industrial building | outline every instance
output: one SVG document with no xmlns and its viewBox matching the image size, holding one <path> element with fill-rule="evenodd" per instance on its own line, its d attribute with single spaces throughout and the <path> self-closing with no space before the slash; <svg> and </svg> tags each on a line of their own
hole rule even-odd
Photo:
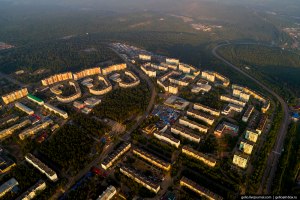
<svg viewBox="0 0 300 200">
<path fill-rule="evenodd" d="M 249 119 L 254 110 L 254 106 L 250 105 L 247 109 L 242 118 L 243 123 L 244 122 L 248 122 Z"/>
<path fill-rule="evenodd" d="M 42 130 L 45 129 L 50 126 L 53 122 L 53 121 L 49 119 L 49 120 L 46 121 L 31 128 L 23 131 L 19 134 L 19 138 L 22 140 L 23 140 L 28 137 L 33 135 Z"/>
<path fill-rule="evenodd" d="M 16 124 L 11 127 L 4 130 L 0 131 L 0 139 L 3 139 L 11 135 L 16 131 L 19 129 L 20 129 L 32 123 L 31 122 L 30 120 L 24 120 L 26 121 L 22 121 L 21 123 Z"/>
<path fill-rule="evenodd" d="M 237 151 L 234 155 L 233 160 L 233 164 L 241 168 L 245 169 L 247 166 L 249 160 L 249 156 L 240 152 Z"/>
<path fill-rule="evenodd" d="M 193 107 L 195 110 L 199 110 L 210 114 L 214 116 L 220 116 L 220 111 L 209 107 L 201 104 L 199 103 L 195 103 L 193 106 Z"/>
<path fill-rule="evenodd" d="M 37 104 L 42 106 L 43 104 L 44 106 L 44 101 L 37 97 L 31 94 L 29 94 L 28 93 L 27 98 L 35 103 L 37 103 Z"/>
<path fill-rule="evenodd" d="M 122 144 L 119 148 L 115 150 L 109 155 L 105 158 L 101 164 L 102 168 L 106 170 L 112 166 L 115 161 L 128 151 L 131 147 L 131 143 L 126 142 Z"/>
<path fill-rule="evenodd" d="M 45 181 L 41 180 L 39 180 L 36 184 L 31 187 L 24 193 L 15 200 L 29 200 L 34 199 L 36 195 L 40 193 L 44 190 L 46 189 L 46 185 Z"/>
<path fill-rule="evenodd" d="M 14 178 L 11 178 L 0 186 L 0 198 L 4 196 L 4 195 L 12 190 L 13 190 L 13 188 L 19 185 L 18 181 Z"/>
<path fill-rule="evenodd" d="M 5 104 L 8 104 L 15 101 L 27 96 L 28 94 L 28 90 L 27 88 L 23 88 L 23 89 L 18 90 L 2 96 L 2 99 Z"/>
<path fill-rule="evenodd" d="M 73 79 L 73 74 L 70 72 L 65 72 L 67 73 L 57 74 L 56 74 L 45 79 L 44 79 L 41 81 L 43 86 L 47 86 L 52 85 L 59 82 Z"/>
<path fill-rule="evenodd" d="M 120 168 L 120 172 L 132 179 L 136 182 L 138 183 L 157 194 L 158 193 L 160 189 L 160 185 L 156 183 L 155 183 L 150 179 L 137 172 L 135 169 L 123 166 Z"/>
<path fill-rule="evenodd" d="M 33 115 L 34 113 L 34 111 L 28 107 L 23 104 L 19 102 L 16 102 L 15 105 L 15 107 L 29 115 Z"/>
<path fill-rule="evenodd" d="M 246 130 L 245 135 L 245 139 L 254 143 L 256 143 L 259 136 L 259 135 L 255 130 L 247 129 Z"/>
<path fill-rule="evenodd" d="M 231 114 L 233 112 L 241 113 L 242 112 L 244 108 L 241 106 L 239 106 L 231 103 L 227 105 L 222 112 L 222 114 L 226 116 Z"/>
<path fill-rule="evenodd" d="M 202 125 L 198 123 L 188 119 L 189 118 L 183 117 L 182 116 L 179 120 L 179 124 L 186 126 L 192 129 L 196 129 L 198 131 L 202 133 L 207 133 L 209 129 L 207 126 Z"/>
<path fill-rule="evenodd" d="M 122 64 L 118 64 L 110 66 L 107 67 L 102 69 L 102 73 L 103 75 L 107 75 L 111 73 L 116 71 L 120 71 L 126 69 L 127 67 L 128 66 L 124 63 Z"/>
<path fill-rule="evenodd" d="M 224 123 L 219 124 L 215 130 L 214 133 L 216 136 L 221 137 L 224 133 L 228 133 L 229 132 L 235 134 L 237 134 L 239 130 L 239 127 L 230 123 L 226 122 L 222 122 Z"/>
<path fill-rule="evenodd" d="M 220 196 L 203 187 L 199 185 L 195 182 L 185 177 L 182 177 L 180 181 L 180 186 L 184 186 L 195 192 L 201 196 L 203 196 L 208 199 L 211 200 L 222 200 L 224 199 Z"/>
<path fill-rule="evenodd" d="M 187 115 L 200 120 L 203 121 L 208 124 L 211 125 L 214 123 L 216 118 L 210 115 L 206 114 L 202 112 L 197 111 L 199 110 L 190 109 L 187 111 Z"/>
<path fill-rule="evenodd" d="M 172 136 L 172 135 L 156 131 L 154 132 L 154 136 L 158 139 L 168 143 L 177 148 L 179 148 L 180 144 L 180 140 L 177 139 Z"/>
<path fill-rule="evenodd" d="M 134 87 L 140 84 L 140 80 L 133 72 L 129 71 L 125 71 L 125 74 L 130 77 L 133 81 L 129 83 L 122 81 L 119 82 L 119 86 L 123 88 L 127 88 Z"/>
<path fill-rule="evenodd" d="M 31 164 L 36 168 L 42 173 L 46 175 L 50 180 L 54 182 L 58 180 L 57 174 L 51 169 L 37 158 L 31 154 L 29 152 L 25 157 L 26 161 Z"/>
<path fill-rule="evenodd" d="M 133 151 L 134 154 L 142 158 L 156 166 L 166 171 L 169 171 L 171 167 L 171 164 L 159 158 L 158 157 L 147 152 L 146 151 L 139 148 L 134 148 Z"/>
<path fill-rule="evenodd" d="M 259 135 L 265 130 L 267 123 L 268 119 L 267 115 L 262 115 L 261 119 L 260 120 L 257 129 L 256 127 L 256 131 Z"/>
<path fill-rule="evenodd" d="M 57 114 L 63 118 L 66 119 L 68 118 L 68 114 L 64 111 L 47 103 L 45 103 L 44 106 L 44 108 L 50 111 L 51 112 L 55 112 L 53 113 Z"/>
<path fill-rule="evenodd" d="M 215 167 L 216 163 L 217 163 L 216 159 L 213 158 L 207 155 L 202 153 L 195 150 L 190 147 L 186 146 L 183 146 L 182 150 L 182 154 L 183 153 L 191 157 L 193 157 L 193 158 L 201 161 L 207 165 L 211 167 Z"/>
<path fill-rule="evenodd" d="M 200 136 L 193 133 L 188 129 L 175 124 L 171 127 L 171 132 L 175 134 L 180 135 L 185 138 L 189 140 L 194 142 L 199 143 L 201 138 L 200 137 Z"/>
<path fill-rule="evenodd" d="M 101 74 L 101 70 L 100 67 L 96 67 L 94 68 L 86 69 L 81 71 L 74 74 L 73 73 L 74 80 L 78 80 L 86 77 L 94 75 Z"/>
<path fill-rule="evenodd" d="M 104 191 L 103 192 L 96 200 L 109 200 L 113 198 L 117 192 L 116 188 L 115 187 L 111 185 L 112 186 L 110 186 Z"/>
<path fill-rule="evenodd" d="M 234 97 L 233 97 L 226 95 L 221 95 L 220 98 L 220 100 L 230 103 L 240 106 L 244 107 L 246 104 L 246 102 L 240 100 Z"/>
<path fill-rule="evenodd" d="M 254 142 L 248 141 L 243 139 L 240 143 L 239 148 L 239 150 L 249 155 L 251 155 L 253 150 L 254 144 Z"/>
<path fill-rule="evenodd" d="M 89 88 L 89 92 L 94 95 L 103 95 L 111 91 L 113 90 L 111 89 L 113 89 L 111 84 L 109 80 L 103 76 L 98 76 L 98 80 L 103 82 L 105 86 L 103 89 L 98 89 L 92 88 L 94 87 Z"/>
</svg>

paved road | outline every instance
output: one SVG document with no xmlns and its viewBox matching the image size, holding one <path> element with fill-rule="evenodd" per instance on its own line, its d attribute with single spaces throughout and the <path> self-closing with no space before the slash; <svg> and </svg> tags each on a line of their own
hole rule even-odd
<svg viewBox="0 0 300 200">
<path fill-rule="evenodd" d="M 272 95 L 279 101 L 281 105 L 284 110 L 284 117 L 281 123 L 279 131 L 277 135 L 276 142 L 274 147 L 270 153 L 267 162 L 266 167 L 260 187 L 258 191 L 258 194 L 264 194 L 262 193 L 270 194 L 271 192 L 271 188 L 279 160 L 280 156 L 283 146 L 285 137 L 286 137 L 288 126 L 290 122 L 289 111 L 290 113 L 289 108 L 286 102 L 276 93 L 270 88 L 266 85 L 260 82 L 260 81 L 248 74 L 244 71 L 238 67 L 234 65 L 222 57 L 217 53 L 217 50 L 221 47 L 226 46 L 231 44 L 229 43 L 225 44 L 222 44 L 215 47 L 212 51 L 213 55 L 217 58 L 225 63 L 229 66 L 250 79 L 256 83 Z M 264 187 L 266 184 L 266 191 L 264 191 Z M 255 44 L 253 43 L 242 43 L 245 44 Z"/>
</svg>

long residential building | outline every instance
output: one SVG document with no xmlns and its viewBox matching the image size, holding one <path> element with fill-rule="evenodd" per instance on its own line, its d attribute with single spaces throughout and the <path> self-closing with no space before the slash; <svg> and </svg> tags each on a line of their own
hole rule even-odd
<svg viewBox="0 0 300 200">
<path fill-rule="evenodd" d="M 71 95 L 67 96 L 63 96 L 62 94 L 56 96 L 57 100 L 60 102 L 65 103 L 69 103 L 74 101 L 82 96 L 81 90 L 79 84 L 75 81 L 71 80 L 73 81 L 69 81 L 69 85 L 75 88 L 75 93 Z"/>
<path fill-rule="evenodd" d="M 215 121 L 216 118 L 210 115 L 206 114 L 202 112 L 197 111 L 199 110 L 190 109 L 187 111 L 187 115 L 200 120 L 205 122 L 210 125 L 212 125 Z"/>
<path fill-rule="evenodd" d="M 155 131 L 154 134 L 154 136 L 158 139 L 168 143 L 177 148 L 179 148 L 180 144 L 180 140 L 177 139 L 172 136 L 172 135 L 164 133 L 157 131 Z"/>
<path fill-rule="evenodd" d="M 131 143 L 126 142 L 122 144 L 118 149 L 113 151 L 109 156 L 105 158 L 101 164 L 102 168 L 106 170 L 112 166 L 115 161 L 128 151 L 129 151 L 131 147 Z"/>
<path fill-rule="evenodd" d="M 194 142 L 199 143 L 201 139 L 199 135 L 193 133 L 188 129 L 175 124 L 171 127 L 171 132 L 175 134 L 180 135 L 185 138 L 189 140 Z"/>
<path fill-rule="evenodd" d="M 8 104 L 15 101 L 27 96 L 28 94 L 28 89 L 26 88 L 22 88 L 24 89 L 17 90 L 8 94 L 2 96 L 2 99 L 5 104 Z"/>
<path fill-rule="evenodd" d="M 5 194 L 9 192 L 15 187 L 19 185 L 18 181 L 14 178 L 11 178 L 0 186 L 0 198 L 4 196 Z"/>
<path fill-rule="evenodd" d="M 32 123 L 31 122 L 31 121 L 27 119 L 28 120 L 23 121 L 20 123 L 16 124 L 11 127 L 4 130 L 0 131 L 0 140 L 5 138 L 11 135 L 16 131 L 19 129 L 20 129 Z"/>
<path fill-rule="evenodd" d="M 183 117 L 182 116 L 179 120 L 179 124 L 189 127 L 189 128 L 198 130 L 198 131 L 203 133 L 207 133 L 209 129 L 207 126 L 202 125 L 198 123 L 188 119 L 189 118 Z"/>
<path fill-rule="evenodd" d="M 139 54 L 139 59 L 143 61 L 151 61 L 151 55 L 141 54 Z"/>
<path fill-rule="evenodd" d="M 29 115 L 33 115 L 34 113 L 34 111 L 28 107 L 23 104 L 19 102 L 16 102 L 15 105 L 15 107 Z"/>
<path fill-rule="evenodd" d="M 220 116 L 220 111 L 209 107 L 198 103 L 195 103 L 193 106 L 194 109 L 203 111 L 208 113 L 214 116 Z"/>
<path fill-rule="evenodd" d="M 242 112 L 244 108 L 241 106 L 230 103 L 224 108 L 224 111 L 223 109 L 222 114 L 227 116 L 228 115 L 232 113 L 233 112 L 241 113 Z"/>
<path fill-rule="evenodd" d="M 43 86 L 47 86 L 52 85 L 59 82 L 73 79 L 73 74 L 70 72 L 65 72 L 67 73 L 56 74 L 45 79 L 44 79 L 41 81 Z"/>
<path fill-rule="evenodd" d="M 54 182 L 58 180 L 57 174 L 51 169 L 37 158 L 31 154 L 29 152 L 25 157 L 26 161 L 31 164 L 36 168 L 42 173 L 46 175 L 50 180 Z"/>
<path fill-rule="evenodd" d="M 220 98 L 221 100 L 227 102 L 237 105 L 244 107 L 246 104 L 246 102 L 240 100 L 234 97 L 233 97 L 226 95 L 221 95 Z"/>
<path fill-rule="evenodd" d="M 158 193 L 160 189 L 160 185 L 154 182 L 148 178 L 144 176 L 135 170 L 135 169 L 123 166 L 120 168 L 120 172 L 132 179 L 136 182 L 138 183 L 157 194 Z"/>
<path fill-rule="evenodd" d="M 119 86 L 123 88 L 127 88 L 134 87 L 140 84 L 140 80 L 133 72 L 129 71 L 125 71 L 125 74 L 130 77 L 133 81 L 129 83 L 122 81 L 119 82 Z"/>
<path fill-rule="evenodd" d="M 168 92 L 172 94 L 177 94 L 179 89 L 178 86 L 179 85 L 172 84 L 166 81 L 162 82 L 161 80 L 157 80 L 157 84 L 163 88 L 165 92 Z"/>
<path fill-rule="evenodd" d="M 256 127 L 256 131 L 259 135 L 265 130 L 267 123 L 268 119 L 267 115 L 262 115 L 261 119 L 260 120 L 257 129 Z"/>
<path fill-rule="evenodd" d="M 142 149 L 138 148 L 134 148 L 133 151 L 134 154 L 142 158 L 156 166 L 164 170 L 169 171 L 171 167 L 171 164 L 167 162 L 148 152 Z"/>
<path fill-rule="evenodd" d="M 151 67 L 146 65 L 142 65 L 141 68 L 144 73 L 150 77 L 156 77 L 157 75 L 156 70 L 155 69 Z"/>
<path fill-rule="evenodd" d="M 208 199 L 211 200 L 222 200 L 224 199 L 220 196 L 203 187 L 199 185 L 195 182 L 185 177 L 182 177 L 180 181 L 180 185 L 183 186 L 184 186 L 195 192 L 201 196 L 203 196 Z"/>
<path fill-rule="evenodd" d="M 47 103 L 45 103 L 44 106 L 44 108 L 50 111 L 55 113 L 56 114 L 57 114 L 63 118 L 66 119 L 68 118 L 68 114 L 64 111 L 58 108 Z"/>
<path fill-rule="evenodd" d="M 15 200 L 30 200 L 35 198 L 35 196 L 41 192 L 46 189 L 46 185 L 45 181 L 41 180 L 39 180 L 36 184 L 31 187 L 24 193 Z"/>
<path fill-rule="evenodd" d="M 41 106 L 44 105 L 44 101 L 41 99 L 31 94 L 28 94 L 27 97 L 28 99 L 35 103 L 36 103 Z"/>
<path fill-rule="evenodd" d="M 249 119 L 254 110 L 254 106 L 250 105 L 247 109 L 242 118 L 243 123 L 244 122 L 248 122 Z"/>
<path fill-rule="evenodd" d="M 247 166 L 249 160 L 249 156 L 245 154 L 238 151 L 234 154 L 233 160 L 233 164 L 243 169 L 245 169 Z"/>
<path fill-rule="evenodd" d="M 250 98 L 250 94 L 246 93 L 245 93 L 241 90 L 237 89 L 233 89 L 233 96 L 236 97 L 245 102 L 248 102 Z"/>
<path fill-rule="evenodd" d="M 222 122 L 224 123 L 219 124 L 215 130 L 214 133 L 216 135 L 219 137 L 223 135 L 224 132 L 231 132 L 235 134 L 237 134 L 239 130 L 239 127 L 230 123 L 226 122 Z"/>
<path fill-rule="evenodd" d="M 120 64 L 112 65 L 102 69 L 102 73 L 103 75 L 107 75 L 115 71 L 118 71 L 123 70 L 127 68 L 127 66 L 124 62 L 123 64 Z"/>
<path fill-rule="evenodd" d="M 103 192 L 96 200 L 109 200 L 113 198 L 117 192 L 116 188 L 115 187 L 111 185 L 112 186 L 110 186 L 104 191 Z"/>
<path fill-rule="evenodd" d="M 105 85 L 106 86 L 102 89 L 96 89 L 92 87 L 93 88 L 89 88 L 89 92 L 94 95 L 103 95 L 111 91 L 113 90 L 111 89 L 113 89 L 111 84 L 109 80 L 103 76 L 98 76 L 99 81 L 102 81 Z"/>
<path fill-rule="evenodd" d="M 19 134 L 19 138 L 22 140 L 23 140 L 28 137 L 35 134 L 40 131 L 44 129 L 45 129 L 50 126 L 53 122 L 52 120 L 48 120 L 31 128 L 23 131 Z"/>
<path fill-rule="evenodd" d="M 81 71 L 74 74 L 73 73 L 74 80 L 78 80 L 86 77 L 94 75 L 101 74 L 101 70 L 100 67 L 96 67 L 94 68 L 86 69 Z"/>
<path fill-rule="evenodd" d="M 211 167 L 215 167 L 216 163 L 217 163 L 216 159 L 213 158 L 207 155 L 197 151 L 192 148 L 187 146 L 183 146 L 182 150 L 182 154 L 183 153 L 194 158 L 195 159 L 202 161 L 202 162 Z"/>
</svg>

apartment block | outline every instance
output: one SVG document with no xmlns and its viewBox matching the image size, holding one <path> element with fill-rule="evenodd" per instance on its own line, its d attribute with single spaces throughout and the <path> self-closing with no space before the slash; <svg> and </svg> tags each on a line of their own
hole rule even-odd
<svg viewBox="0 0 300 200">
<path fill-rule="evenodd" d="M 210 125 L 212 125 L 215 121 L 216 118 L 210 115 L 206 114 L 202 112 L 197 111 L 199 110 L 190 109 L 187 111 L 187 115 L 200 120 Z"/>
<path fill-rule="evenodd" d="M 223 109 L 222 114 L 227 116 L 228 115 L 232 113 L 233 112 L 241 113 L 242 112 L 244 108 L 241 106 L 230 103 L 224 108 L 224 111 Z"/>
<path fill-rule="evenodd" d="M 226 95 L 221 95 L 220 98 L 220 100 L 230 103 L 240 106 L 244 107 L 246 104 L 247 103 L 236 98 Z"/>
<path fill-rule="evenodd" d="M 241 153 L 237 151 L 234 155 L 233 160 L 233 164 L 241 168 L 245 169 L 247 166 L 249 160 L 249 156 L 245 154 Z"/>
<path fill-rule="evenodd" d="M 141 54 L 139 54 L 139 59 L 143 61 L 151 61 L 152 57 L 151 59 L 151 55 Z"/>
<path fill-rule="evenodd" d="M 8 104 L 15 101 L 27 96 L 28 94 L 28 90 L 27 88 L 23 88 L 23 89 L 18 90 L 2 96 L 2 99 L 5 104 Z"/>
<path fill-rule="evenodd" d="M 193 133 L 188 129 L 175 124 L 171 127 L 171 132 L 175 134 L 180 135 L 185 138 L 189 140 L 194 142 L 199 143 L 201 139 L 200 136 Z"/>
<path fill-rule="evenodd" d="M 16 102 L 15 105 L 15 107 L 29 115 L 33 115 L 34 113 L 34 111 L 28 107 L 23 104 L 19 102 Z"/>
<path fill-rule="evenodd" d="M 144 176 L 135 170 L 135 169 L 123 166 L 120 168 L 120 172 L 132 179 L 136 182 L 138 183 L 157 194 L 158 193 L 160 189 L 160 185 L 154 182 L 148 178 Z"/>
<path fill-rule="evenodd" d="M 155 137 L 160 140 L 170 144 L 173 146 L 176 146 L 174 147 L 179 148 L 180 144 L 180 140 L 177 139 L 172 136 L 172 135 L 156 131 L 155 130 L 154 135 Z"/>
<path fill-rule="evenodd" d="M 66 119 L 68 118 L 68 114 L 64 111 L 58 108 L 47 103 L 45 103 L 44 106 L 44 108 L 50 111 L 51 112 L 55 112 L 53 113 L 57 114 L 63 118 Z"/>
<path fill-rule="evenodd" d="M 147 152 L 146 151 L 139 148 L 134 148 L 133 151 L 134 154 L 140 157 L 156 166 L 166 171 L 169 171 L 171 167 L 171 164 Z"/>
<path fill-rule="evenodd" d="M 3 139 L 11 135 L 16 131 L 32 123 L 31 122 L 30 120 L 24 120 L 26 121 L 22 121 L 21 123 L 16 124 L 11 127 L 4 130 L 0 131 L 0 139 Z"/>
<path fill-rule="evenodd" d="M 122 81 L 119 82 L 119 86 L 123 88 L 127 88 L 134 87 L 140 84 L 140 80 L 133 72 L 129 71 L 125 71 L 125 74 L 130 77 L 133 81 L 129 83 Z"/>
<path fill-rule="evenodd" d="M 37 97 L 33 95 L 29 94 L 27 96 L 28 99 L 35 103 L 37 103 L 37 104 L 42 106 L 43 104 L 44 106 L 44 101 Z"/>
<path fill-rule="evenodd" d="M 53 122 L 52 120 L 48 120 L 40 124 L 36 125 L 33 127 L 29 129 L 27 129 L 23 131 L 19 134 L 19 138 L 22 140 L 24 140 L 26 138 L 36 134 L 38 132 L 44 129 L 45 129 L 50 126 Z"/>
<path fill-rule="evenodd" d="M 235 134 L 237 134 L 239 130 L 239 127 L 230 123 L 226 122 L 222 122 L 224 123 L 219 124 L 215 130 L 214 133 L 216 136 L 221 137 L 224 133 L 228 133 L 229 132 Z"/>
<path fill-rule="evenodd" d="M 94 95 L 103 95 L 111 91 L 113 90 L 111 89 L 113 89 L 111 84 L 109 80 L 103 76 L 98 76 L 98 80 L 103 82 L 105 86 L 104 88 L 100 89 L 96 89 L 93 87 L 89 88 L 89 92 Z"/>
<path fill-rule="evenodd" d="M 214 116 L 220 116 L 220 111 L 209 107 L 201 104 L 199 103 L 195 103 L 193 106 L 194 109 L 202 111 L 210 114 Z"/>
<path fill-rule="evenodd" d="M 59 102 L 65 103 L 69 103 L 74 101 L 82 96 L 81 90 L 79 85 L 75 80 L 74 82 L 73 80 L 68 82 L 70 86 L 74 87 L 75 91 L 75 93 L 71 95 L 67 96 L 63 96 L 62 94 L 57 95 L 56 97 Z"/>
<path fill-rule="evenodd" d="M 101 74 L 101 71 L 100 67 L 96 67 L 94 68 L 86 69 L 81 71 L 74 74 L 73 73 L 74 80 L 79 80 L 86 77 L 94 75 Z"/>
<path fill-rule="evenodd" d="M 213 158 L 207 155 L 197 151 L 192 148 L 187 146 L 183 146 L 182 150 L 182 154 L 183 153 L 193 158 L 201 161 L 205 164 L 211 167 L 215 167 L 216 163 L 217 163 L 216 159 Z"/>
<path fill-rule="evenodd" d="M 112 186 L 110 186 L 95 200 L 110 200 L 116 195 L 117 191 L 115 187 L 111 185 Z"/>
<path fill-rule="evenodd" d="M 247 109 L 242 118 L 243 123 L 244 122 L 248 122 L 249 119 L 254 110 L 254 106 L 250 105 Z"/>
<path fill-rule="evenodd" d="M 240 150 L 245 153 L 249 155 L 251 155 L 253 150 L 254 144 L 253 142 L 245 140 L 243 140 L 240 142 L 239 149 Z"/>
<path fill-rule="evenodd" d="M 46 175 L 50 180 L 54 182 L 58 180 L 57 174 L 51 169 L 37 158 L 31 154 L 29 152 L 25 157 L 26 161 L 31 164 L 36 168 L 42 173 Z"/>
<path fill-rule="evenodd" d="M 257 129 L 256 127 L 256 131 L 259 135 L 265 130 L 267 123 L 268 119 L 267 115 L 262 115 L 261 119 L 260 120 Z"/>
<path fill-rule="evenodd" d="M 103 75 L 107 75 L 111 73 L 116 71 L 120 71 L 126 69 L 127 67 L 128 66 L 124 63 L 122 64 L 118 64 L 110 66 L 107 67 L 102 69 L 102 73 Z"/>
<path fill-rule="evenodd" d="M 258 132 L 254 131 L 256 130 L 247 129 L 245 133 L 245 139 L 254 143 L 256 143 L 257 140 L 259 136 Z"/>
<path fill-rule="evenodd" d="M 36 184 L 31 187 L 24 193 L 15 200 L 29 200 L 34 199 L 36 195 L 40 193 L 44 190 L 46 189 L 46 185 L 45 181 L 41 180 L 39 180 Z"/>
<path fill-rule="evenodd" d="M 18 181 L 14 178 L 11 178 L 0 186 L 0 198 L 4 196 L 5 194 L 9 192 L 15 187 L 19 185 Z"/>
<path fill-rule="evenodd" d="M 198 131 L 203 133 L 207 133 L 209 129 L 207 126 L 202 125 L 198 123 L 188 119 L 185 117 L 181 117 L 179 120 L 179 124 L 189 127 L 189 128 L 198 130 Z"/>
<path fill-rule="evenodd" d="M 102 168 L 106 170 L 112 166 L 114 162 L 118 159 L 128 151 L 129 151 L 131 147 L 131 143 L 126 142 L 124 143 L 118 148 L 112 152 L 109 156 L 105 158 L 101 164 Z"/>
<path fill-rule="evenodd" d="M 185 177 L 182 177 L 180 181 L 180 186 L 182 186 L 186 187 L 195 192 L 201 196 L 203 196 L 208 199 L 211 200 L 222 200 L 224 199 L 220 196 L 203 187 L 199 185 L 195 182 Z"/>
<path fill-rule="evenodd" d="M 52 85 L 59 82 L 73 79 L 73 74 L 70 72 L 65 72 L 67 73 L 56 74 L 45 79 L 44 79 L 41 81 L 43 86 L 47 86 Z"/>
</svg>

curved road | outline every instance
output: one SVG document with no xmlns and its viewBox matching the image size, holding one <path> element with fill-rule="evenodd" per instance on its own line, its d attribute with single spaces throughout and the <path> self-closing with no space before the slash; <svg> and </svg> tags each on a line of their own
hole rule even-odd
<svg viewBox="0 0 300 200">
<path fill-rule="evenodd" d="M 284 118 L 281 123 L 281 124 L 274 147 L 270 153 L 267 161 L 265 170 L 260 187 L 258 191 L 258 194 L 264 194 L 262 193 L 270 194 L 271 192 L 271 188 L 279 160 L 283 146 L 285 137 L 286 137 L 288 126 L 290 122 L 289 112 L 289 108 L 286 102 L 276 93 L 270 88 L 238 67 L 228 61 L 217 53 L 217 50 L 221 47 L 229 45 L 232 45 L 229 43 L 227 44 L 222 44 L 217 46 L 212 50 L 212 54 L 217 58 L 225 63 L 229 66 L 250 79 L 256 83 L 272 95 L 279 101 L 281 105 L 284 110 Z M 266 184 L 266 191 L 264 191 L 264 187 Z M 246 43 L 242 43 L 246 45 L 247 43 Z M 254 44 L 252 43 L 248 43 L 249 44 Z"/>
</svg>

